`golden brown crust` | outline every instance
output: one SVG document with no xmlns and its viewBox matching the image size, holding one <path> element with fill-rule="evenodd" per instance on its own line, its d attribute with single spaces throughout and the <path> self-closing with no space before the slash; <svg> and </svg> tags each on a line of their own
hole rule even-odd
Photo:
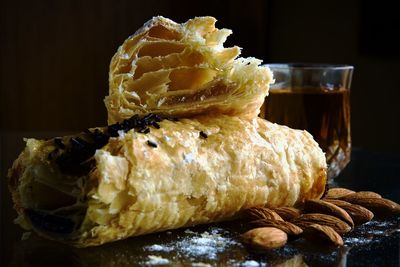
<svg viewBox="0 0 400 267">
<path fill-rule="evenodd" d="M 292 206 L 307 199 L 319 198 L 323 193 L 326 180 L 326 164 L 324 154 L 309 133 L 271 123 L 256 117 L 272 82 L 272 74 L 267 67 L 259 66 L 262 61 L 252 58 L 237 58 L 241 51 L 238 47 L 224 48 L 223 44 L 231 30 L 215 28 L 215 19 L 211 17 L 197 17 L 180 25 L 162 17 L 155 17 L 124 42 L 111 61 L 109 77 L 110 91 L 105 100 L 109 123 L 120 122 L 136 114 L 146 114 L 153 113 L 184 118 L 177 121 L 163 120 L 146 134 L 137 130 L 116 131 L 100 146 L 83 162 L 79 161 L 78 170 L 84 166 L 91 166 L 90 172 L 67 173 L 71 158 L 65 157 L 66 169 L 48 155 L 56 150 L 57 142 L 29 139 L 25 150 L 18 158 L 9 172 L 10 186 L 19 218 L 15 221 L 26 228 L 32 228 L 41 235 L 83 247 L 96 245 L 133 236 L 193 225 L 231 219 L 239 215 L 241 210 L 260 205 L 266 205 L 270 207 Z"/>
<path fill-rule="evenodd" d="M 269 84 L 272 80 L 272 74 L 267 67 L 259 66 L 261 61 L 254 58 L 236 58 L 240 53 L 239 47 L 224 48 L 223 44 L 232 31 L 225 29 L 219 29 L 215 28 L 216 19 L 212 17 L 197 17 L 181 24 L 176 23 L 163 17 L 154 17 L 121 45 L 111 61 L 109 77 L 109 96 L 104 100 L 108 110 L 108 120 L 110 124 L 129 118 L 135 114 L 155 113 L 180 117 L 189 117 L 201 114 L 223 114 L 253 118 L 257 115 L 267 93 Z"/>
<path fill-rule="evenodd" d="M 93 184 L 88 196 L 88 208 L 76 246 L 90 246 L 138 235 L 186 226 L 229 219 L 235 217 L 241 210 L 251 207 L 266 204 L 271 207 L 290 206 L 310 198 L 318 198 L 323 194 L 326 175 L 326 166 L 324 155 L 317 144 L 307 132 L 296 130 L 274 124 L 258 118 L 251 121 L 239 118 L 226 116 L 219 116 L 215 118 L 201 117 L 194 119 L 182 119 L 178 122 L 165 120 L 160 123 L 161 129 L 152 128 L 149 134 L 142 134 L 132 130 L 115 138 L 111 138 L 106 146 L 95 152 L 96 168 L 86 179 Z M 28 158 L 23 153 L 18 160 L 28 169 L 39 161 L 45 161 L 45 144 L 41 149 L 33 149 L 33 145 L 41 147 L 42 141 L 30 141 L 25 152 L 34 153 Z M 16 175 L 28 180 L 33 178 L 22 168 L 15 168 Z M 157 147 L 147 145 L 149 140 L 155 143 Z M 200 131 L 204 132 L 208 137 L 200 137 Z"/>
</svg>

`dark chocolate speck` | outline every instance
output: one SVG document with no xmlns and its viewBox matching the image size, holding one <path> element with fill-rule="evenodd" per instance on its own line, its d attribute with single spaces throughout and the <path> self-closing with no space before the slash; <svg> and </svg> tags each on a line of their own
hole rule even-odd
<svg viewBox="0 0 400 267">
<path fill-rule="evenodd" d="M 138 133 L 146 134 L 150 132 L 150 126 L 158 129 L 162 126 L 158 123 L 165 119 L 173 121 L 177 121 L 177 119 L 164 117 L 154 114 L 147 114 L 146 116 L 142 117 L 135 115 L 130 118 L 123 121 L 123 122 L 110 125 L 105 129 L 86 130 L 78 136 L 69 138 L 69 141 L 64 143 L 61 138 L 55 138 L 54 143 L 56 147 L 63 150 L 61 154 L 58 149 L 48 154 L 48 160 L 54 160 L 64 174 L 81 176 L 90 172 L 95 165 L 93 157 L 95 153 L 96 149 L 100 149 L 108 143 L 110 137 L 118 137 L 120 131 L 127 132 L 132 129 L 136 129 Z M 147 144 L 152 147 L 156 148 L 157 144 L 151 141 L 147 141 Z"/>
<path fill-rule="evenodd" d="M 148 139 L 147 144 L 152 147 L 157 148 L 157 144 L 149 140 Z"/>
<path fill-rule="evenodd" d="M 150 132 L 150 129 L 146 127 L 147 128 L 142 128 L 137 131 L 140 133 L 146 134 Z"/>
<path fill-rule="evenodd" d="M 156 129 L 160 129 L 160 126 L 155 120 L 152 124 L 152 126 L 156 128 Z"/>
<path fill-rule="evenodd" d="M 209 138 L 208 137 L 208 135 L 202 131 L 201 130 L 199 135 L 201 135 L 199 136 L 205 139 Z"/>
</svg>

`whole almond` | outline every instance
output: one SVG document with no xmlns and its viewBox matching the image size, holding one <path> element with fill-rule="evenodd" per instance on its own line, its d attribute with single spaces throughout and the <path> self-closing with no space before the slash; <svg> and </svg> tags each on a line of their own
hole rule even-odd
<svg viewBox="0 0 400 267">
<path fill-rule="evenodd" d="M 283 221 L 262 219 L 250 222 L 250 225 L 256 228 L 263 227 L 274 227 L 279 229 L 283 231 L 288 235 L 291 236 L 295 236 L 300 234 L 304 231 L 301 228 L 289 222 Z"/>
<path fill-rule="evenodd" d="M 350 215 L 343 209 L 339 207 L 334 204 L 321 200 L 307 200 L 304 204 L 304 213 L 320 213 L 330 215 L 337 217 L 342 220 L 348 224 L 352 227 L 354 226 L 354 223 Z"/>
<path fill-rule="evenodd" d="M 368 191 L 359 191 L 361 192 L 357 192 L 350 194 L 346 195 L 340 198 L 341 200 L 348 201 L 351 199 L 356 198 L 381 198 L 381 195 L 378 194 L 374 192 Z"/>
<path fill-rule="evenodd" d="M 342 234 L 349 232 L 352 228 L 346 223 L 338 218 L 330 215 L 317 213 L 310 213 L 306 214 L 303 214 L 297 218 L 291 221 L 294 224 L 298 226 L 304 230 L 304 229 L 310 225 L 315 224 L 323 225 L 332 227 L 337 233 Z"/>
<path fill-rule="evenodd" d="M 254 248 L 258 249 L 267 250 L 279 248 L 285 245 L 288 239 L 287 234 L 283 231 L 277 228 L 273 227 L 263 227 L 261 228 L 255 228 L 244 233 L 241 237 L 243 242 Z"/>
<path fill-rule="evenodd" d="M 332 188 L 330 189 L 329 189 L 324 197 L 325 198 L 339 198 L 352 193 L 354 193 L 356 192 L 345 188 Z"/>
<path fill-rule="evenodd" d="M 351 203 L 359 205 L 373 212 L 374 216 L 381 219 L 386 218 L 400 214 L 400 205 L 388 199 L 382 198 L 351 198 L 345 200 Z"/>
<path fill-rule="evenodd" d="M 305 229 L 303 233 L 303 237 L 306 239 L 314 242 L 327 244 L 337 246 L 342 246 L 343 244 L 343 240 L 341 237 L 332 227 L 315 224 L 312 224 L 305 228 Z"/>
<path fill-rule="evenodd" d="M 268 208 L 264 207 L 255 207 L 244 210 L 244 214 L 245 218 L 251 221 L 256 220 L 262 219 L 275 220 L 283 221 L 283 219 L 274 211 Z"/>
<path fill-rule="evenodd" d="M 359 205 L 350 203 L 342 200 L 334 199 L 327 199 L 324 201 L 334 204 L 339 207 L 340 207 L 346 211 L 350 216 L 353 220 L 354 224 L 359 225 L 367 222 L 372 220 L 374 216 L 374 214 L 369 210 Z"/>
<path fill-rule="evenodd" d="M 301 211 L 299 209 L 292 207 L 281 207 L 279 208 L 275 208 L 274 210 L 283 220 L 288 221 L 286 220 L 291 220 L 301 215 Z"/>
</svg>

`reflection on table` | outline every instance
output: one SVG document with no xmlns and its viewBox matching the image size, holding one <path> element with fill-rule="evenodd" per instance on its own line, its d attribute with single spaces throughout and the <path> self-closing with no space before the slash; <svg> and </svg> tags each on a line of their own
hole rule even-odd
<svg viewBox="0 0 400 267">
<path fill-rule="evenodd" d="M 314 245 L 300 238 L 290 242 L 283 248 L 266 252 L 247 249 L 240 243 L 239 234 L 246 230 L 246 223 L 237 221 L 196 227 L 131 238 L 97 247 L 83 248 L 77 248 L 42 239 L 33 234 L 26 241 L 19 241 L 15 243 L 11 266 L 131 266 L 153 265 L 182 266 L 258 266 L 302 266 L 351 266 L 360 263 L 376 264 L 380 266 L 382 262 L 386 262 L 386 266 L 396 266 L 398 259 L 398 252 L 400 237 L 400 217 L 385 221 L 373 221 L 357 228 L 356 230 L 344 236 L 345 246 L 336 248 Z"/>
</svg>

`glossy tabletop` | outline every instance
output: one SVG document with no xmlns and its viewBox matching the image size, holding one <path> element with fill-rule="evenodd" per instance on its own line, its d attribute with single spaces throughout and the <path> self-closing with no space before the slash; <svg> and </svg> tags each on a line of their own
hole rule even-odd
<svg viewBox="0 0 400 267">
<path fill-rule="evenodd" d="M 269 252 L 261 253 L 250 252 L 240 242 L 237 236 L 247 228 L 244 222 L 236 221 L 177 230 L 127 239 L 97 247 L 80 249 L 41 239 L 34 234 L 26 233 L 12 222 L 15 216 L 6 183 L 5 173 L 24 146 L 21 133 L 4 133 L 0 135 L 1 165 L 1 229 L 0 266 L 144 266 L 334 266 L 400 266 L 400 217 L 385 221 L 373 221 L 362 226 L 344 237 L 345 246 L 328 250 L 320 246 L 313 246 L 301 239 L 291 242 L 283 248 Z M 341 186 L 356 190 L 372 190 L 387 198 L 400 202 L 400 154 L 373 153 L 362 149 L 353 149 L 351 162 L 337 179 L 333 181 L 332 186 Z M 57 135 L 53 133 L 24 133 L 25 136 L 43 137 Z"/>
</svg>

